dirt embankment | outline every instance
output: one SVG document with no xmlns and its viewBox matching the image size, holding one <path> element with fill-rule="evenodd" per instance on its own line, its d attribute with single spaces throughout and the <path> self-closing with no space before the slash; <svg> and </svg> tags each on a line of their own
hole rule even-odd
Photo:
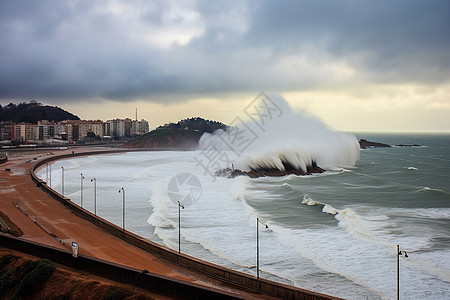
<svg viewBox="0 0 450 300">
<path fill-rule="evenodd" d="M 107 280 L 103 280 L 87 273 L 85 274 L 64 269 L 48 260 L 31 257 L 15 251 L 0 248 L 0 299 L 140 299 L 144 300 L 149 299 L 165 299 L 167 297 L 155 295 L 128 285 L 112 282 Z"/>
<path fill-rule="evenodd" d="M 21 229 L 15 224 L 11 221 L 9 217 L 1 211 L 0 212 L 0 230 L 1 232 L 10 234 L 14 236 L 19 237 L 23 235 L 23 233 Z"/>
</svg>

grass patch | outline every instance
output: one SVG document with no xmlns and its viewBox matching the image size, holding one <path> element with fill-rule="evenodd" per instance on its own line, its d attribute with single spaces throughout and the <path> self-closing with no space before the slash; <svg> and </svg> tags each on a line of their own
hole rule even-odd
<svg viewBox="0 0 450 300">
<path fill-rule="evenodd" d="M 24 277 L 21 280 L 14 295 L 13 299 L 21 299 L 27 296 L 31 295 L 35 292 L 38 291 L 42 284 L 46 282 L 53 273 L 55 269 L 54 264 L 50 260 L 46 259 L 41 259 L 30 263 L 26 269 Z"/>
<path fill-rule="evenodd" d="M 119 300 L 124 299 L 130 296 L 131 294 L 131 293 L 123 289 L 122 289 L 114 287 L 110 289 L 102 299 L 103 300 Z"/>
<path fill-rule="evenodd" d="M 4 299 L 21 299 L 29 296 L 38 291 L 53 273 L 55 269 L 55 267 L 51 261 L 47 259 L 42 259 L 35 261 L 24 260 L 17 256 L 9 254 L 1 257 L 0 260 L 0 295 L 7 297 Z"/>
<path fill-rule="evenodd" d="M 26 273 L 28 268 L 31 263 L 30 261 L 23 262 L 17 265 L 14 265 L 21 259 L 13 255 L 7 255 L 2 258 L 2 268 L 0 276 L 0 294 L 4 294 L 16 288 L 20 283 L 21 279 Z"/>
</svg>

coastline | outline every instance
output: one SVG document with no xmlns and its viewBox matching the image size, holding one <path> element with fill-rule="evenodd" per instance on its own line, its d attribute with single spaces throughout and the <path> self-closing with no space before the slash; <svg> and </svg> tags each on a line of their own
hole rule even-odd
<svg viewBox="0 0 450 300">
<path fill-rule="evenodd" d="M 42 155 L 35 160 L 36 153 L 21 158 L 17 157 L 10 160 L 1 167 L 9 168 L 11 172 L 2 172 L 0 179 L 8 184 L 2 186 L 2 199 L 0 209 L 10 217 L 24 232 L 24 238 L 58 247 L 65 248 L 62 244 L 38 227 L 12 204 L 12 200 L 16 199 L 31 212 L 40 217 L 51 226 L 57 229 L 61 239 L 68 240 L 76 240 L 80 247 L 80 252 L 95 257 L 116 263 L 140 269 L 146 269 L 159 274 L 184 281 L 193 282 L 209 287 L 230 290 L 230 283 L 215 279 L 171 263 L 164 259 L 150 254 L 101 229 L 92 223 L 76 215 L 62 204 L 49 197 L 46 192 L 36 188 L 35 184 L 31 181 L 30 174 L 33 167 L 29 160 L 41 162 L 47 159 L 56 160 L 66 155 L 70 156 L 74 154 L 77 156 L 99 154 L 106 149 L 95 149 L 94 153 L 91 149 L 69 149 L 56 151 L 55 155 Z M 239 295 L 243 295 L 246 298 L 258 298 L 273 299 L 273 296 L 263 295 L 256 291 L 251 291 L 235 286 L 231 288 Z M 311 292 L 318 299 L 333 299 L 334 297 Z M 130 149 L 116 149 L 107 153 L 130 152 Z M 161 149 L 140 149 L 137 151 L 157 151 Z M 296 290 L 302 290 L 293 287 Z"/>
</svg>

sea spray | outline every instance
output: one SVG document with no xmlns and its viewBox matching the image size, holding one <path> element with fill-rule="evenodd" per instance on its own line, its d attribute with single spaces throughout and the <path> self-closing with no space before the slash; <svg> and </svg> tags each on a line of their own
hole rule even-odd
<svg viewBox="0 0 450 300">
<path fill-rule="evenodd" d="M 262 169 L 277 169 L 284 172 L 287 166 L 291 167 L 306 173 L 307 168 L 316 164 L 322 168 L 331 169 L 338 167 L 353 167 L 359 158 L 359 145 L 356 137 L 351 134 L 330 130 L 322 121 L 304 111 L 294 112 L 284 98 L 276 94 L 271 94 L 268 96 L 257 100 L 266 102 L 262 103 L 255 103 L 254 106 L 260 108 L 259 113 L 260 122 L 254 118 L 254 114 L 250 120 L 233 124 L 228 129 L 216 131 L 212 134 L 206 133 L 202 136 L 199 142 L 199 149 L 206 149 L 213 144 L 216 151 L 227 151 L 227 155 L 232 157 L 233 167 L 243 171 Z M 273 102 L 272 104 L 280 113 L 276 116 L 267 104 L 269 100 Z M 239 145 L 247 143 L 242 151 L 236 151 L 235 143 Z"/>
</svg>

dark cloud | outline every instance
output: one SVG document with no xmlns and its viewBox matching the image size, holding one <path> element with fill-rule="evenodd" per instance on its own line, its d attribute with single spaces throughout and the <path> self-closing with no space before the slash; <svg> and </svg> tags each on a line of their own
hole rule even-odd
<svg viewBox="0 0 450 300">
<path fill-rule="evenodd" d="M 383 1 L 294 1 L 281 5 L 271 2 L 259 6 L 252 19 L 251 30 L 247 35 L 249 39 L 254 39 L 256 44 L 263 45 L 272 41 L 279 52 L 288 51 L 296 51 L 304 45 L 313 44 L 323 49 L 331 56 L 344 59 L 369 77 L 392 82 L 413 80 L 429 82 L 448 81 L 450 64 L 450 36 L 447 32 L 450 28 L 450 2 L 446 1 Z"/>
<path fill-rule="evenodd" d="M 420 83 L 426 85 L 439 85 L 450 80 L 450 1 L 402 1 L 251 1 L 198 1 L 189 7 L 186 2 L 148 1 L 133 2 L 134 9 L 127 9 L 131 2 L 92 1 L 14 1 L 2 0 L 0 6 L 0 100 L 40 98 L 57 101 L 99 98 L 126 101 L 136 99 L 169 99 L 151 96 L 164 94 L 179 95 L 192 95 L 247 91 L 313 89 L 324 85 L 340 83 L 328 68 L 336 61 L 356 70 L 356 77 L 379 83 Z M 188 35 L 185 41 L 179 40 Z"/>
</svg>

